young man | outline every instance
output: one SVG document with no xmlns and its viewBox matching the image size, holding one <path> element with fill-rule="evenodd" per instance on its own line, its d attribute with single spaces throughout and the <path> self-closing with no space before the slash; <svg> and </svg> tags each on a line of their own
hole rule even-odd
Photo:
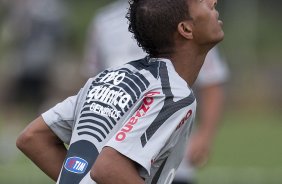
<svg viewBox="0 0 282 184">
<path fill-rule="evenodd" d="M 197 128 L 193 128 L 192 136 L 189 140 L 187 154 L 186 152 L 185 158 L 176 172 L 173 184 L 190 184 L 194 183 L 196 179 L 195 174 L 195 169 L 204 165 L 207 161 L 217 129 L 222 113 L 222 109 L 224 98 L 224 85 L 228 77 L 228 70 L 226 63 L 220 55 L 216 46 L 209 51 L 193 88 L 198 99 L 199 109 L 197 115 L 199 115 L 197 119 Z M 82 67 L 82 71 L 84 76 L 88 77 L 106 68 L 123 65 L 126 61 L 134 60 L 145 57 L 146 53 L 139 47 L 137 45 L 130 32 L 128 32 L 127 20 L 125 19 L 125 15 L 128 8 L 128 4 L 127 0 L 117 0 L 100 9 L 93 19 L 89 28 L 86 40 L 85 55 L 85 63 Z"/>
<path fill-rule="evenodd" d="M 129 29 L 134 35 L 138 43 L 150 56 L 139 60 L 130 62 L 122 66 L 108 69 L 89 80 L 76 96 L 70 97 L 43 114 L 35 120 L 22 132 L 17 141 L 17 146 L 40 168 L 48 175 L 59 183 L 93 183 L 106 184 L 110 183 L 121 184 L 137 184 L 148 183 L 167 184 L 171 182 L 184 153 L 185 146 L 195 115 L 196 102 L 191 87 L 197 77 L 208 51 L 224 37 L 216 8 L 217 0 L 131 0 L 128 16 L 129 22 Z M 69 150 L 65 148 L 63 143 L 69 144 Z"/>
</svg>

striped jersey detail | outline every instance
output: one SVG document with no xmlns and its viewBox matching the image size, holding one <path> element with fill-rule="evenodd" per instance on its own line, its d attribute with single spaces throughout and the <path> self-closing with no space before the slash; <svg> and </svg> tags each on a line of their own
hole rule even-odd
<svg viewBox="0 0 282 184">
<path fill-rule="evenodd" d="M 140 97 L 142 93 L 147 89 L 150 84 L 148 80 L 140 73 L 135 73 L 131 71 L 127 68 L 122 68 L 115 71 L 106 70 L 99 75 L 92 83 L 88 91 L 86 99 L 81 110 L 77 128 L 77 135 L 88 135 L 94 137 L 98 142 L 102 142 L 107 136 L 111 131 L 117 123 L 123 116 L 134 104 Z"/>
</svg>

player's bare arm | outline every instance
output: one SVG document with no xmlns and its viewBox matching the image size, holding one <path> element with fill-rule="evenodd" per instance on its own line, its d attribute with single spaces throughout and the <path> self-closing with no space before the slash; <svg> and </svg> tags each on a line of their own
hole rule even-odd
<svg viewBox="0 0 282 184">
<path fill-rule="evenodd" d="M 16 143 L 18 148 L 28 157 L 44 172 L 50 177 L 54 180 L 57 180 L 66 154 L 66 149 L 64 145 L 60 139 L 56 136 L 46 124 L 41 116 L 40 116 L 28 125 L 23 131 L 17 139 Z"/>
<path fill-rule="evenodd" d="M 95 181 L 100 184 L 108 184 L 112 183 L 119 184 L 144 184 L 144 180 L 140 177 L 136 167 L 136 163 L 121 154 L 114 149 L 110 147 L 105 147 L 99 155 L 94 165 L 91 170 L 91 178 Z"/>
</svg>

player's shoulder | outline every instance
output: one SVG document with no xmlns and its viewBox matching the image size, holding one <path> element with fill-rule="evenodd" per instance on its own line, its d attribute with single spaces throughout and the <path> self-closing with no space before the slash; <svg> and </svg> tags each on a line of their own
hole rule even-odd
<svg viewBox="0 0 282 184">
<path fill-rule="evenodd" d="M 145 58 L 135 61 L 130 62 L 129 64 L 133 66 L 137 69 L 143 73 L 145 73 L 146 78 L 150 79 L 151 85 L 153 87 L 159 87 L 165 91 L 166 95 L 171 95 L 176 96 L 180 98 L 184 98 L 188 96 L 193 92 L 185 80 L 181 77 L 179 75 L 176 71 L 172 63 L 169 59 L 161 58 L 155 58 L 145 57 Z M 170 92 L 167 91 L 169 90 Z"/>
</svg>

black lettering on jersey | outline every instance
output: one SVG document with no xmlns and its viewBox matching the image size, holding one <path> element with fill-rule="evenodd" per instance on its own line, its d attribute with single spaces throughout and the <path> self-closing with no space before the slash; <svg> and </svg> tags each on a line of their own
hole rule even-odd
<svg viewBox="0 0 282 184">
<path fill-rule="evenodd" d="M 164 62 L 160 62 L 160 75 L 163 93 L 164 93 L 166 97 L 165 98 L 164 104 L 158 115 L 152 123 L 142 135 L 140 139 L 143 147 L 147 144 L 147 142 L 154 134 L 167 119 L 176 112 L 182 108 L 183 108 L 190 105 L 191 104 L 195 101 L 195 98 L 192 92 L 191 92 L 189 96 L 180 100 L 176 102 L 173 101 L 173 97 L 174 97 L 172 93 L 171 88 L 169 81 L 168 73 L 166 65 Z"/>
</svg>

